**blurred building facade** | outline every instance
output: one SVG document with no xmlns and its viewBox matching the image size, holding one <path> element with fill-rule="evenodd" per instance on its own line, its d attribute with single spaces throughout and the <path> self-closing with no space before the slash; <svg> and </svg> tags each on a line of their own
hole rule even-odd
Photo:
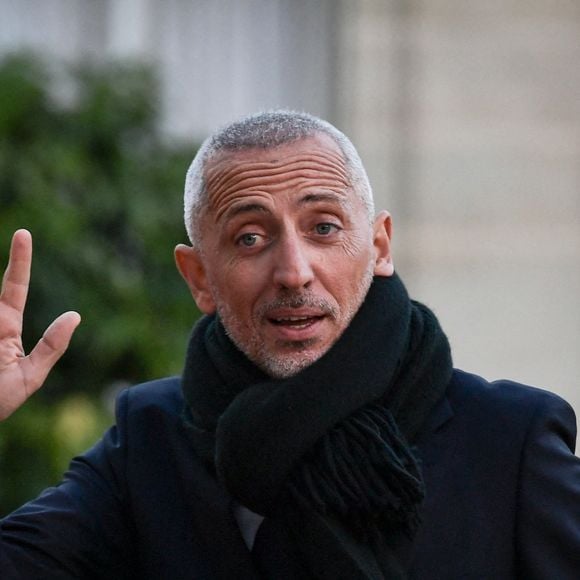
<svg viewBox="0 0 580 580">
<path fill-rule="evenodd" d="M 200 139 L 222 123 L 254 110 L 281 106 L 306 110 L 331 120 L 354 140 L 369 171 L 378 207 L 386 207 L 394 214 L 395 262 L 414 295 L 435 309 L 450 337 L 456 365 L 491 378 L 507 377 L 560 392 L 580 411 L 580 59 L 580 4 L 571 0 L 488 1 L 451 0 L 0 0 L 0 54 L 28 47 L 62 60 L 132 58 L 156 64 L 162 81 L 164 128 L 169 138 Z"/>
</svg>

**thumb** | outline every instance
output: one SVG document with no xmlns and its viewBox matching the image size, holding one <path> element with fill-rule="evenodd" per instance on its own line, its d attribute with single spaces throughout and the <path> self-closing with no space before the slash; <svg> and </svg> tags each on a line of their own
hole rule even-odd
<svg viewBox="0 0 580 580">
<path fill-rule="evenodd" d="M 27 357 L 26 381 L 29 395 L 40 387 L 53 366 L 64 353 L 68 347 L 73 334 L 75 330 L 81 321 L 80 313 L 70 311 L 62 314 L 54 320 L 44 333 L 42 337 Z"/>
</svg>

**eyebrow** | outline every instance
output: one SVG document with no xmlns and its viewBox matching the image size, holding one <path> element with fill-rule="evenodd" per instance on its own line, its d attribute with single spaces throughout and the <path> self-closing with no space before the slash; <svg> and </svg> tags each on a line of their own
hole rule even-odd
<svg viewBox="0 0 580 580">
<path fill-rule="evenodd" d="M 349 205 L 346 199 L 334 193 L 311 193 L 307 194 L 298 200 L 297 205 L 305 205 L 309 203 L 327 202 L 331 202 L 339 205 L 342 207 L 348 207 Z"/>
<path fill-rule="evenodd" d="M 229 208 L 222 216 L 224 219 L 229 220 L 241 214 L 258 212 L 263 213 L 271 213 L 264 205 L 258 203 L 252 202 L 247 203 L 243 203 L 237 204 L 233 207 Z"/>
</svg>

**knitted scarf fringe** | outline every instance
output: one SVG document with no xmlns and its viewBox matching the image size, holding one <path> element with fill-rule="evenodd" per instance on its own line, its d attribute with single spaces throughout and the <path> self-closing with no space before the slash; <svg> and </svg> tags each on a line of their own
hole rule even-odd
<svg viewBox="0 0 580 580">
<path fill-rule="evenodd" d="M 291 475 L 287 484 L 287 490 L 298 503 L 323 515 L 337 516 L 363 539 L 385 524 L 397 525 L 409 535 L 413 534 L 420 521 L 418 508 L 425 494 L 419 463 L 406 442 L 389 410 L 378 404 L 372 404 L 359 410 L 325 434 L 317 443 Z M 370 521 L 376 525 L 369 526 Z"/>
</svg>

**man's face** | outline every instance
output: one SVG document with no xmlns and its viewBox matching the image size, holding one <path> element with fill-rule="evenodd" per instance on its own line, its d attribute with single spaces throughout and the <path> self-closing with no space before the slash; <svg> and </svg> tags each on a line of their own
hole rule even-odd
<svg viewBox="0 0 580 580">
<path fill-rule="evenodd" d="M 208 164 L 205 175 L 210 204 L 202 220 L 202 251 L 196 271 L 198 291 L 192 290 L 201 309 L 207 313 L 217 310 L 231 339 L 253 362 L 272 376 L 280 378 L 292 375 L 319 358 L 332 346 L 348 325 L 365 297 L 377 265 L 376 231 L 359 196 L 351 189 L 341 150 L 327 135 L 317 135 L 268 150 L 255 149 L 221 154 Z M 382 231 L 387 218 L 383 214 Z M 200 285 L 204 296 L 198 295 Z"/>
</svg>

